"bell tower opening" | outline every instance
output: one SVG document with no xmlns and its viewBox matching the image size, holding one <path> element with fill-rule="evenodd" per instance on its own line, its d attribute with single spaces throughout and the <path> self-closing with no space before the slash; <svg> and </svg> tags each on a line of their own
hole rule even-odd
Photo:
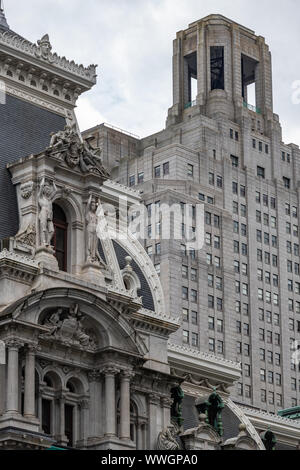
<svg viewBox="0 0 300 470">
<path fill-rule="evenodd" d="M 241 60 L 242 80 L 242 95 L 244 103 L 255 108 L 258 106 L 257 99 L 257 89 L 256 85 L 257 79 L 257 74 L 258 62 L 255 60 L 242 54 Z"/>
<path fill-rule="evenodd" d="M 197 68 L 197 56 L 196 51 L 184 57 L 185 90 L 185 108 L 193 106 L 197 96 L 197 77 L 198 73 Z"/>
</svg>

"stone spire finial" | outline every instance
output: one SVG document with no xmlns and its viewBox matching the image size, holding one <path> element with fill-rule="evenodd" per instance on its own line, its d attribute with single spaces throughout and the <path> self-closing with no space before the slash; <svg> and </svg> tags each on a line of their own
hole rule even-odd
<svg viewBox="0 0 300 470">
<path fill-rule="evenodd" d="M 9 29 L 9 26 L 6 19 L 4 11 L 3 0 L 0 0 L 0 27 L 7 29 Z"/>
</svg>

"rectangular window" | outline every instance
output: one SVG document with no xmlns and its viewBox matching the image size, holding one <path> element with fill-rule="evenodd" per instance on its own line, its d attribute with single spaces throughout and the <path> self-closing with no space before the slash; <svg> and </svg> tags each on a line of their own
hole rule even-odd
<svg viewBox="0 0 300 470">
<path fill-rule="evenodd" d="M 265 179 L 265 168 L 258 166 L 257 167 L 257 176 L 263 179 Z"/>
<path fill-rule="evenodd" d="M 217 320 L 217 332 L 219 333 L 223 333 L 224 328 L 223 325 L 223 320 Z"/>
<path fill-rule="evenodd" d="M 217 353 L 223 355 L 224 351 L 224 345 L 223 341 L 217 341 Z"/>
<path fill-rule="evenodd" d="M 161 168 L 162 167 L 158 166 L 154 168 L 154 174 L 155 178 L 160 178 L 161 176 Z"/>
<path fill-rule="evenodd" d="M 287 189 L 290 189 L 291 184 L 290 183 L 291 179 L 290 181 L 290 178 L 284 177 L 283 178 L 284 187 Z"/>
<path fill-rule="evenodd" d="M 205 212 L 205 221 L 206 225 L 212 226 L 211 225 L 212 221 L 212 217 L 211 213 L 207 212 Z"/>
<path fill-rule="evenodd" d="M 138 172 L 138 184 L 142 184 L 144 181 L 144 172 L 140 172 L 139 174 Z"/>
<path fill-rule="evenodd" d="M 215 177 L 214 173 L 209 173 L 209 184 L 213 186 L 215 185 Z"/>
<path fill-rule="evenodd" d="M 210 274 L 208 274 L 208 285 L 209 287 L 213 287 L 214 285 L 214 276 Z"/>
<path fill-rule="evenodd" d="M 182 287 L 182 300 L 188 301 L 189 297 L 188 292 L 188 288 L 186 287 Z"/>
<path fill-rule="evenodd" d="M 233 194 L 238 194 L 238 183 L 234 182 L 232 184 L 232 190 Z"/>
<path fill-rule="evenodd" d="M 194 311 L 192 311 L 191 314 L 191 320 L 193 325 L 197 325 L 198 323 L 198 312 Z"/>
<path fill-rule="evenodd" d="M 135 176 L 133 175 L 129 177 L 129 187 L 131 187 L 135 186 Z"/>
<path fill-rule="evenodd" d="M 194 166 L 192 164 L 188 164 L 187 169 L 187 175 L 188 177 L 193 178 L 194 174 Z"/>
<path fill-rule="evenodd" d="M 208 308 L 213 309 L 214 309 L 214 297 L 210 295 L 208 295 Z"/>
<path fill-rule="evenodd" d="M 192 346 L 194 347 L 198 347 L 199 345 L 199 337 L 197 333 L 192 333 Z"/>
<path fill-rule="evenodd" d="M 183 308 L 182 311 L 183 321 L 185 322 L 189 322 L 189 313 L 188 309 Z"/>
<path fill-rule="evenodd" d="M 210 331 L 214 331 L 215 329 L 215 321 L 214 317 L 209 317 L 208 320 L 208 327 Z"/>
<path fill-rule="evenodd" d="M 163 175 L 165 176 L 169 175 L 169 162 L 167 162 L 163 164 Z"/>
<path fill-rule="evenodd" d="M 184 279 L 188 279 L 188 266 L 183 265 L 182 268 L 182 278 Z"/>
<path fill-rule="evenodd" d="M 185 344 L 189 344 L 189 331 L 183 330 L 183 343 Z"/>
<path fill-rule="evenodd" d="M 209 344 L 209 351 L 211 352 L 215 352 L 215 339 L 211 338 L 210 337 L 208 342 Z"/>
<path fill-rule="evenodd" d="M 193 289 L 191 291 L 191 300 L 193 303 L 197 303 L 198 295 L 197 291 Z"/>
<path fill-rule="evenodd" d="M 221 189 L 223 188 L 223 178 L 221 176 L 217 175 L 217 187 Z"/>
<path fill-rule="evenodd" d="M 197 269 L 193 268 L 191 268 L 191 280 L 193 281 L 197 281 L 197 277 L 198 277 L 197 273 Z"/>
</svg>

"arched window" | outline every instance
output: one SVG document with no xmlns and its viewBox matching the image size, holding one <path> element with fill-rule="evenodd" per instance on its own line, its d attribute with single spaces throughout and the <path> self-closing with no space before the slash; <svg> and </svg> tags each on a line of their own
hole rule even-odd
<svg viewBox="0 0 300 470">
<path fill-rule="evenodd" d="M 54 247 L 55 253 L 58 263 L 60 271 L 67 271 L 67 236 L 68 226 L 66 216 L 64 212 L 61 207 L 56 204 L 53 204 L 53 220 L 55 232 L 53 237 L 52 244 Z"/>
</svg>

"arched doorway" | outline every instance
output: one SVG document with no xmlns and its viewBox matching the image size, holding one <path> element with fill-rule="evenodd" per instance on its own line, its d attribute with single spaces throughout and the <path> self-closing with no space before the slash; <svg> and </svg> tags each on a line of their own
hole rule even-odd
<svg viewBox="0 0 300 470">
<path fill-rule="evenodd" d="M 58 204 L 53 204 L 53 213 L 54 235 L 52 240 L 52 244 L 54 248 L 56 257 L 58 262 L 59 268 L 62 271 L 67 271 L 67 255 L 68 245 L 67 247 L 68 239 L 68 225 L 67 221 L 66 216 L 62 208 Z"/>
</svg>

